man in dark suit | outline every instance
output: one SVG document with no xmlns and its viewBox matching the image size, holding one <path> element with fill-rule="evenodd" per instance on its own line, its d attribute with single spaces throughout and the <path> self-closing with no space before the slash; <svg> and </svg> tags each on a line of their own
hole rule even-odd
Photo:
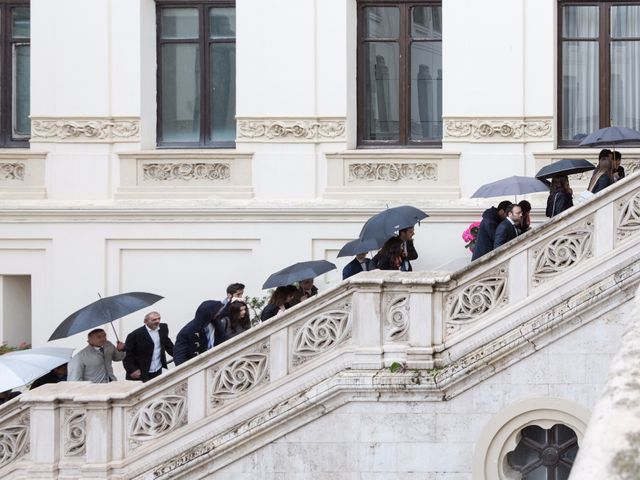
<svg viewBox="0 0 640 480">
<path fill-rule="evenodd" d="M 483 212 L 481 222 L 478 231 L 475 248 L 472 255 L 472 260 L 475 260 L 492 251 L 494 247 L 495 239 L 495 233 L 498 226 L 506 217 L 505 210 L 512 202 L 506 200 L 499 203 L 497 208 L 493 206 Z"/>
<path fill-rule="evenodd" d="M 372 259 L 366 258 L 367 252 L 363 253 L 358 253 L 352 261 L 347 264 L 344 268 L 342 272 L 343 280 L 348 278 L 362 271 L 368 271 L 372 269 L 370 264 Z"/>
<path fill-rule="evenodd" d="M 494 250 L 517 237 L 519 232 L 518 230 L 522 217 L 522 210 L 520 206 L 516 204 L 511 204 L 505 210 L 507 216 L 498 226 L 495 233 Z"/>
<path fill-rule="evenodd" d="M 219 312 L 223 305 L 218 301 L 209 300 L 201 303 L 196 312 L 195 318 L 186 324 L 179 332 L 177 336 L 173 355 L 175 365 L 177 366 L 213 347 L 214 343 L 214 333 L 213 320 Z"/>
<path fill-rule="evenodd" d="M 399 231 L 399 238 L 403 241 L 402 246 L 404 254 L 400 270 L 403 271 L 412 271 L 412 267 L 410 261 L 418 259 L 418 254 L 414 246 L 413 238 L 415 234 L 415 227 L 409 227 Z"/>
<path fill-rule="evenodd" d="M 144 325 L 130 333 L 125 340 L 125 349 L 127 353 L 123 361 L 127 380 L 138 380 L 144 382 L 148 381 L 160 375 L 167 366 L 166 353 L 173 355 L 175 346 L 169 337 L 168 326 L 164 323 L 160 323 L 161 317 L 158 312 L 153 311 L 144 316 Z"/>
</svg>

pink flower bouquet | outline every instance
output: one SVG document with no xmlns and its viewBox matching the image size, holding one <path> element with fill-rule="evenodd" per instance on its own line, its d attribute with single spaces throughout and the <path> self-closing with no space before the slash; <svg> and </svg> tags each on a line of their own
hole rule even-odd
<svg viewBox="0 0 640 480">
<path fill-rule="evenodd" d="M 462 234 L 462 238 L 465 242 L 465 248 L 467 248 L 472 252 L 474 251 L 479 228 L 481 222 L 472 222 L 469 226 Z"/>
</svg>

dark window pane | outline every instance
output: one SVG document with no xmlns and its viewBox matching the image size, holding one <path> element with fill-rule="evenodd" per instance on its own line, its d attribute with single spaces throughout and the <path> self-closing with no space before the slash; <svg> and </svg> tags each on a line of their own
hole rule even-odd
<svg viewBox="0 0 640 480">
<path fill-rule="evenodd" d="M 399 9 L 395 7 L 366 7 L 365 14 L 364 36 L 368 38 L 398 38 L 400 27 L 400 16 Z"/>
<path fill-rule="evenodd" d="M 436 140 L 442 137 L 442 53 L 441 42 L 414 42 L 411 47 L 411 119 L 410 138 L 414 140 Z"/>
<path fill-rule="evenodd" d="M 30 38 L 30 12 L 29 8 L 23 7 L 17 7 L 12 9 L 12 28 L 11 33 L 13 38 Z"/>
<path fill-rule="evenodd" d="M 210 23 L 210 37 L 215 39 L 222 38 L 235 38 L 236 27 L 235 16 L 235 8 L 212 8 L 209 13 Z"/>
<path fill-rule="evenodd" d="M 161 11 L 161 38 L 166 39 L 197 39 L 199 35 L 198 9 L 194 8 L 163 8 Z"/>
<path fill-rule="evenodd" d="M 200 137 L 200 80 L 199 49 L 197 45 L 191 44 L 166 44 L 161 47 L 161 67 L 162 97 L 161 104 L 162 108 L 161 137 L 164 142 L 198 142 Z"/>
<path fill-rule="evenodd" d="M 611 42 L 611 88 L 610 92 L 612 125 L 618 125 L 636 129 L 640 129 L 640 41 L 626 41 L 622 42 Z"/>
<path fill-rule="evenodd" d="M 412 16 L 411 33 L 413 38 L 441 38 L 442 36 L 441 7 L 434 7 L 423 6 L 412 8 Z"/>
<path fill-rule="evenodd" d="M 363 137 L 367 140 L 399 140 L 399 49 L 396 43 L 368 43 L 364 45 L 365 65 L 365 119 L 366 130 Z"/>
<path fill-rule="evenodd" d="M 611 6 L 611 35 L 615 38 L 627 38 L 631 37 L 640 38 L 640 5 L 629 5 L 625 6 Z"/>
<path fill-rule="evenodd" d="M 562 125 L 561 140 L 572 140 L 579 139 L 583 135 L 587 135 L 599 128 L 599 83 L 598 42 L 573 42 L 567 41 L 562 43 Z"/>
<path fill-rule="evenodd" d="M 566 38 L 597 38 L 599 35 L 599 7 L 595 6 L 565 6 L 563 9 L 563 36 Z"/>
<path fill-rule="evenodd" d="M 235 119 L 235 44 L 213 44 L 210 46 L 211 52 L 211 80 L 212 84 L 211 107 L 212 120 L 211 131 L 211 137 L 212 141 L 234 141 L 236 136 Z"/>
<path fill-rule="evenodd" d="M 12 136 L 15 138 L 29 138 L 31 125 L 29 116 L 30 112 L 30 45 L 14 45 L 13 52 L 12 107 L 13 107 L 12 130 Z"/>
</svg>

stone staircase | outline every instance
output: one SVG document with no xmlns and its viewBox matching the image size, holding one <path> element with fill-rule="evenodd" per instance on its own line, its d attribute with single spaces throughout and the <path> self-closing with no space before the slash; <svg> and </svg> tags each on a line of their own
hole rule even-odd
<svg viewBox="0 0 640 480">
<path fill-rule="evenodd" d="M 640 174 L 635 173 L 587 202 L 561 215 L 458 272 L 364 272 L 287 311 L 285 315 L 261 325 L 146 384 L 127 382 L 99 385 L 78 382 L 43 386 L 0 407 L 0 479 L 145 479 L 210 478 L 230 464 L 349 403 L 374 401 L 443 402 L 455 397 L 631 299 L 640 280 Z"/>
</svg>

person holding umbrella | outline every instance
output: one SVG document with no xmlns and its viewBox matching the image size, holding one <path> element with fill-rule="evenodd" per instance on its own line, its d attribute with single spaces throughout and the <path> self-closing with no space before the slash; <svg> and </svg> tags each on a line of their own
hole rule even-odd
<svg viewBox="0 0 640 480">
<path fill-rule="evenodd" d="M 295 298 L 298 289 L 293 285 L 288 285 L 286 286 L 280 286 L 275 289 L 267 305 L 263 309 L 261 313 L 261 321 L 263 322 L 271 318 L 284 312 Z"/>
<path fill-rule="evenodd" d="M 359 239 L 355 239 L 345 244 L 336 257 L 342 257 L 354 255 L 356 256 L 343 268 L 342 275 L 343 280 L 355 275 L 362 271 L 372 270 L 371 259 L 367 258 L 367 254 L 372 250 L 376 250 L 378 248 L 375 241 L 363 241 Z"/>
<path fill-rule="evenodd" d="M 107 340 L 107 335 L 104 329 L 99 328 L 89 331 L 87 340 L 88 345 L 77 353 L 71 360 L 68 367 L 68 381 L 89 381 L 95 383 L 107 383 L 118 380 L 113 372 L 112 361 L 122 361 L 125 357 L 125 345 L 121 342 L 117 342 L 116 346 Z"/>
<path fill-rule="evenodd" d="M 403 258 L 402 257 L 401 271 L 409 272 L 412 271 L 412 266 L 410 262 L 412 260 L 416 260 L 418 257 L 418 253 L 414 246 L 413 238 L 415 234 L 415 226 L 410 227 L 399 230 L 399 237 L 402 242 Z"/>
<path fill-rule="evenodd" d="M 552 218 L 573 206 L 572 191 L 569 185 L 568 175 L 556 175 L 552 177 L 549 197 L 547 198 L 546 215 L 547 217 Z"/>
<path fill-rule="evenodd" d="M 625 177 L 625 168 L 621 165 L 622 157 L 620 150 L 613 152 L 613 178 L 615 183 Z"/>
<path fill-rule="evenodd" d="M 612 171 L 611 151 L 607 149 L 603 149 L 600 153 L 597 169 L 594 172 L 589 184 L 588 189 L 591 193 L 595 194 L 603 190 L 607 187 L 613 184 Z"/>
<path fill-rule="evenodd" d="M 380 251 L 376 254 L 372 260 L 373 267 L 382 270 L 401 270 L 404 258 L 403 240 L 399 237 L 391 237 L 383 246 Z"/>
</svg>

